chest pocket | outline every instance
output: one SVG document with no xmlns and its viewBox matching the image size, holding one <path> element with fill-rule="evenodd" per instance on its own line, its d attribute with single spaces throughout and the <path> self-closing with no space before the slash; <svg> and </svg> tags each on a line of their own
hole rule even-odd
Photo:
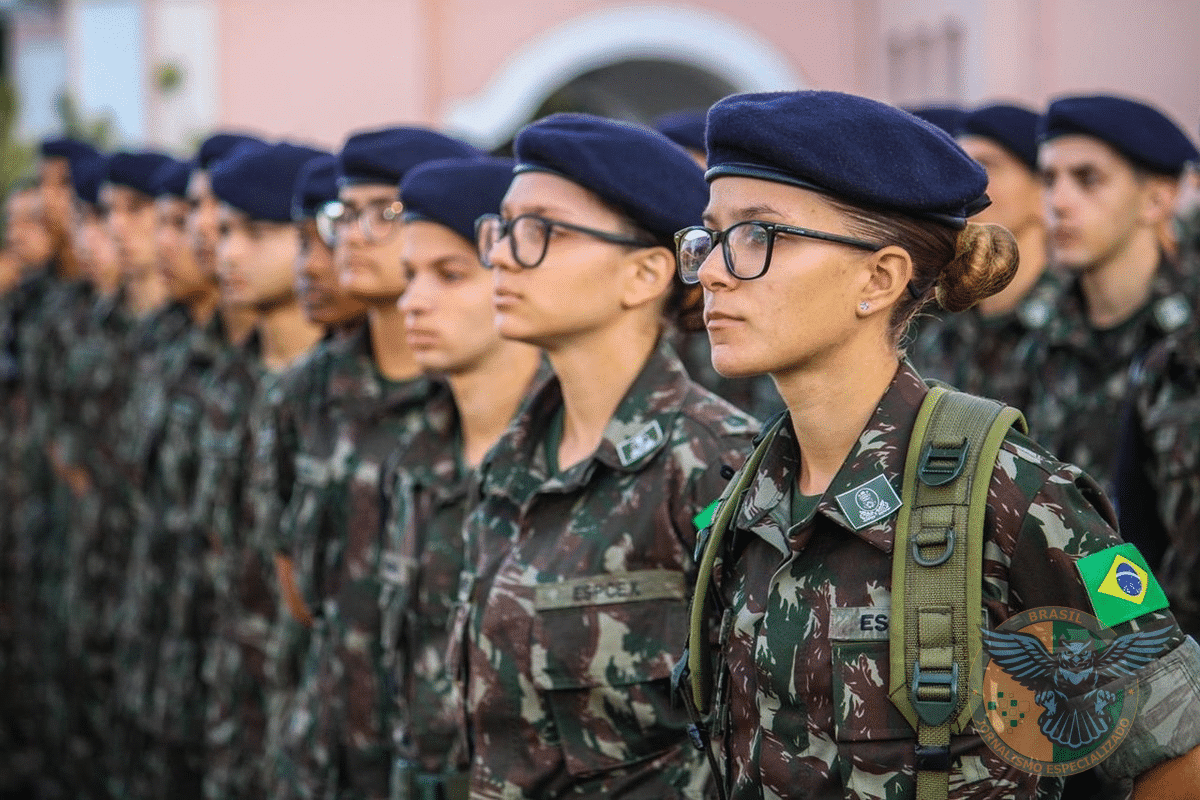
<svg viewBox="0 0 1200 800">
<path fill-rule="evenodd" d="M 840 742 L 861 742 L 904 738 L 915 740 L 915 733 L 888 697 L 890 612 L 889 606 L 832 608 L 830 612 L 830 638 L 832 662 L 835 739 Z"/>
<path fill-rule="evenodd" d="M 664 570 L 596 575 L 537 587 L 531 645 L 533 682 L 548 706 L 559 735 L 567 769 L 573 775 L 583 776 L 641 760 L 680 744 L 686 737 L 687 713 L 672 705 L 669 683 L 675 653 L 679 653 L 688 626 L 683 573 Z"/>
</svg>

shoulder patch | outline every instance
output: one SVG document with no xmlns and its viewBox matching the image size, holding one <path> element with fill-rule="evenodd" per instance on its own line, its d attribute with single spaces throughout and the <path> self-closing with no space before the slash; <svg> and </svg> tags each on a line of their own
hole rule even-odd
<svg viewBox="0 0 1200 800">
<path fill-rule="evenodd" d="M 903 502 L 883 474 L 881 474 L 836 496 L 836 500 L 843 514 L 855 530 L 859 530 L 884 519 L 897 511 Z"/>
<path fill-rule="evenodd" d="M 1017 308 L 1017 316 L 1020 322 L 1029 330 L 1038 331 L 1045 327 L 1052 317 L 1053 305 L 1047 299 L 1040 297 L 1034 297 Z"/>
<path fill-rule="evenodd" d="M 1153 308 L 1153 315 L 1160 329 L 1168 333 L 1176 331 L 1188 323 L 1191 317 L 1191 311 L 1189 303 L 1182 295 L 1172 294 L 1156 302 Z"/>
<path fill-rule="evenodd" d="M 638 432 L 618 444 L 617 449 L 619 459 L 622 465 L 628 467 L 653 450 L 664 440 L 664 433 L 661 426 L 657 420 L 653 420 Z"/>
<path fill-rule="evenodd" d="M 1167 607 L 1168 601 L 1141 554 L 1132 543 L 1124 543 L 1079 559 L 1076 566 L 1087 590 L 1096 617 L 1105 625 L 1110 627 Z"/>
</svg>

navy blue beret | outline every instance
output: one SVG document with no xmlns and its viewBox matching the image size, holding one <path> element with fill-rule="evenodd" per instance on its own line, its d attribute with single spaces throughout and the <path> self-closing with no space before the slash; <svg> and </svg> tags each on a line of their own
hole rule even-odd
<svg viewBox="0 0 1200 800">
<path fill-rule="evenodd" d="M 652 127 L 680 146 L 690 150 L 694 150 L 703 153 L 705 149 L 705 127 L 707 110 L 687 110 L 674 112 L 660 116 L 653 122 Z"/>
<path fill-rule="evenodd" d="M 397 185 L 410 168 L 426 161 L 445 158 L 462 158 L 480 155 L 479 151 L 470 145 L 437 132 L 419 127 L 396 127 L 362 132 L 351 135 L 338 155 L 339 165 L 338 185 L 369 184 L 382 184 Z"/>
<path fill-rule="evenodd" d="M 215 161 L 221 159 L 243 144 L 252 143 L 257 143 L 265 146 L 265 142 L 253 135 L 225 132 L 219 132 L 209 136 L 201 143 L 195 158 L 199 168 L 208 170 Z"/>
<path fill-rule="evenodd" d="M 157 187 L 155 196 L 163 196 L 167 195 L 179 198 L 186 198 L 188 185 L 191 174 L 197 163 L 193 160 L 177 160 L 173 159 L 157 170 L 153 178 Z"/>
<path fill-rule="evenodd" d="M 514 161 L 506 158 L 481 157 L 469 159 L 445 159 L 427 162 L 412 169 L 400 184 L 399 197 L 404 206 L 406 221 L 426 220 L 438 223 L 454 231 L 473 243 L 475 239 L 474 226 L 476 219 L 482 215 L 498 213 L 504 196 L 513 178 Z"/>
<path fill-rule="evenodd" d="M 88 143 L 68 137 L 43 140 L 40 146 L 40 152 L 43 157 L 50 158 L 63 158 L 67 160 L 72 170 L 76 163 L 93 158 L 101 154 Z"/>
<path fill-rule="evenodd" d="M 108 169 L 108 157 L 98 154 L 93 157 L 79 159 L 73 166 L 71 170 L 71 179 L 76 196 L 81 200 L 92 205 L 99 205 L 99 193 L 101 185 L 106 178 Z"/>
<path fill-rule="evenodd" d="M 909 113 L 931 124 L 952 135 L 956 135 L 967 113 L 963 108 L 953 105 L 935 105 L 903 109 Z"/>
<path fill-rule="evenodd" d="M 300 169 L 293 188 L 292 217 L 296 222 L 315 217 L 318 210 L 325 204 L 338 198 L 337 175 L 337 157 L 330 153 L 324 153 L 305 163 Z"/>
<path fill-rule="evenodd" d="M 658 132 L 640 126 L 583 114 L 563 113 L 553 115 L 532 123 L 519 132 L 513 144 L 518 165 L 515 172 L 544 171 L 566 178 L 589 190 L 625 214 L 639 226 L 665 244 L 673 241 L 674 231 L 699 223 L 708 195 L 702 172 L 688 153 Z"/>
<path fill-rule="evenodd" d="M 117 152 L 109 158 L 106 180 L 111 183 L 133 189 L 151 197 L 157 196 L 158 187 L 155 181 L 155 175 L 160 168 L 174 160 L 168 155 L 152 151 Z"/>
<path fill-rule="evenodd" d="M 967 113 L 961 123 L 957 135 L 973 135 L 987 138 L 1006 148 L 1031 170 L 1037 170 L 1038 129 L 1040 115 L 1029 109 L 1013 105 L 994 104 L 981 107 Z"/>
<path fill-rule="evenodd" d="M 1041 142 L 1065 135 L 1086 135 L 1106 143 L 1136 165 L 1155 173 L 1178 176 L 1187 163 L 1200 157 L 1196 148 L 1181 129 L 1157 109 L 1143 103 L 1126 98 L 1099 95 L 1063 97 L 1051 103 L 1039 129 Z"/>
<path fill-rule="evenodd" d="M 898 212 L 959 228 L 987 204 L 987 173 L 942 130 L 892 106 L 858 96 L 828 91 L 806 91 L 733 95 L 716 103 L 708 114 L 708 181 L 724 176 L 752 177 L 784 183 L 838 197 L 853 204 Z"/>
<path fill-rule="evenodd" d="M 213 192 L 218 199 L 254 219 L 276 222 L 291 222 L 293 193 L 298 173 L 307 162 L 325 154 L 318 150 L 285 142 L 280 142 L 264 147 L 244 144 L 216 162 L 210 173 Z"/>
</svg>

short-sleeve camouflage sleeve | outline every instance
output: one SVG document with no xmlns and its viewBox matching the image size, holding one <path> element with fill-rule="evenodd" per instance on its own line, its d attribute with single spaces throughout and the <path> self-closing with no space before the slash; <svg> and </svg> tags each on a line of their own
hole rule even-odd
<svg viewBox="0 0 1200 800">
<path fill-rule="evenodd" d="M 1010 440 L 997 465 L 1012 481 L 1011 488 L 1030 498 L 1016 541 L 997 541 L 989 549 L 989 558 L 1004 558 L 1002 551 L 1011 552 L 1004 570 L 996 571 L 997 563 L 985 564 L 988 594 L 1003 601 L 1011 612 L 1044 606 L 1062 606 L 1080 609 L 1099 617 L 1078 566 L 1079 560 L 1124 544 L 1114 525 L 1113 510 L 1094 481 L 1076 467 L 1053 461 L 1026 442 Z M 1131 733 L 1101 767 L 1112 779 L 1133 778 L 1150 767 L 1200 746 L 1200 651 L 1193 640 L 1184 636 L 1168 608 L 1154 609 L 1112 627 L 1117 637 L 1136 631 L 1169 631 L 1169 638 L 1160 657 L 1117 685 L 1137 681 L 1139 688 L 1139 706 Z M 992 495 L 992 512 L 998 515 L 1019 513 L 1019 502 Z"/>
</svg>

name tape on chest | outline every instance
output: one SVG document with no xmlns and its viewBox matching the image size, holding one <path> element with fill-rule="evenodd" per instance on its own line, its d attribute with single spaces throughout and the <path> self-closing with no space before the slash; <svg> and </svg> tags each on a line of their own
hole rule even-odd
<svg viewBox="0 0 1200 800">
<path fill-rule="evenodd" d="M 651 600 L 682 600 L 685 596 L 685 583 L 683 574 L 666 570 L 646 570 L 634 572 L 607 574 L 574 579 L 552 584 L 539 585 L 536 590 L 535 609 L 539 611 L 580 607 L 620 604 Z"/>
<path fill-rule="evenodd" d="M 887 641 L 889 636 L 891 607 L 836 607 L 830 609 L 829 639 L 833 641 Z"/>
<path fill-rule="evenodd" d="M 863 483 L 836 496 L 836 500 L 843 514 L 854 529 L 859 530 L 882 520 L 896 512 L 903 503 L 888 480 L 881 474 Z"/>
</svg>

